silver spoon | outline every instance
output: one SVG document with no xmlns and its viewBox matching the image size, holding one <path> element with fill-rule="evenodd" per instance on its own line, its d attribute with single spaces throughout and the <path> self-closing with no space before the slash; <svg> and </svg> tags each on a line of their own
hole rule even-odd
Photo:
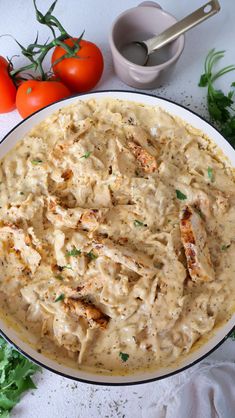
<svg viewBox="0 0 235 418">
<path fill-rule="evenodd" d="M 174 40 L 182 34 L 194 27 L 215 14 L 220 11 L 220 5 L 218 0 L 212 0 L 197 10 L 176 23 L 170 27 L 160 34 L 149 39 L 145 41 L 135 41 L 127 44 L 122 48 L 121 52 L 124 57 L 136 64 L 144 66 L 147 62 L 150 54 L 166 45 Z"/>
</svg>

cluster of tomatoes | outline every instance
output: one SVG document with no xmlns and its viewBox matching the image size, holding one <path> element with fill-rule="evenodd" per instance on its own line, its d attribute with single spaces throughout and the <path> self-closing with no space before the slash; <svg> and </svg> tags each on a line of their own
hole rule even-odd
<svg viewBox="0 0 235 418">
<path fill-rule="evenodd" d="M 0 57 L 0 113 L 7 113 L 17 108 L 21 116 L 24 118 L 38 110 L 56 101 L 74 94 L 88 91 L 95 87 L 101 77 L 103 70 L 103 59 L 101 51 L 94 43 L 84 40 L 79 40 L 79 49 L 74 56 L 67 58 L 63 58 L 65 53 L 64 49 L 60 46 L 56 46 L 52 55 L 52 67 L 54 75 L 47 80 L 32 79 L 26 80 L 14 79 L 11 75 L 11 69 L 8 62 L 4 57 Z M 77 39 L 75 38 L 68 38 L 63 42 L 71 47 Z"/>
</svg>

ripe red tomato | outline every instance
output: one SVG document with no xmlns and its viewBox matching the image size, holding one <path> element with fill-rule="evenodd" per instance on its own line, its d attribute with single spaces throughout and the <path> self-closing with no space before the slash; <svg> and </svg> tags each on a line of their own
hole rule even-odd
<svg viewBox="0 0 235 418">
<path fill-rule="evenodd" d="M 69 96 L 71 94 L 69 90 L 65 85 L 60 82 L 54 81 L 27 80 L 20 85 L 17 91 L 16 100 L 16 106 L 21 116 L 24 118 L 28 116 L 38 110 L 56 101 Z"/>
<path fill-rule="evenodd" d="M 4 57 L 0 56 L 0 113 L 6 113 L 11 111 L 15 108 L 16 88 L 12 79 L 9 74 L 8 67 L 9 66 L 8 62 Z"/>
<path fill-rule="evenodd" d="M 66 52 L 62 47 L 58 46 L 55 49 L 52 56 L 52 61 L 53 71 L 72 92 L 85 92 L 93 89 L 100 79 L 103 71 L 103 57 L 99 48 L 94 43 L 84 40 L 80 40 L 80 50 L 76 53 L 76 57 L 66 58 L 56 64 L 56 61 L 60 59 Z M 68 38 L 63 42 L 70 46 L 74 46 L 74 42 L 78 38 Z"/>
</svg>

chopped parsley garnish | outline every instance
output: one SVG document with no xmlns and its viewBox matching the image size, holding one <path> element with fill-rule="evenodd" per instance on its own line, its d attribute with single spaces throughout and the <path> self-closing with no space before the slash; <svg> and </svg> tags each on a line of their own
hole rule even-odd
<svg viewBox="0 0 235 418">
<path fill-rule="evenodd" d="M 129 354 L 121 352 L 119 352 L 119 356 L 123 362 L 126 362 L 128 360 L 129 356 Z"/>
<path fill-rule="evenodd" d="M 43 162 L 41 159 L 35 159 L 30 162 L 34 165 L 35 165 L 39 164 Z"/>
<path fill-rule="evenodd" d="M 200 217 L 203 218 L 203 214 L 201 210 L 199 209 L 201 208 L 195 207 L 195 210 Z"/>
<path fill-rule="evenodd" d="M 56 298 L 54 302 L 56 302 L 63 301 L 65 296 L 63 293 L 61 294 Z"/>
<path fill-rule="evenodd" d="M 96 255 L 91 251 L 88 253 L 87 252 L 87 256 L 92 260 L 96 259 L 99 257 Z"/>
<path fill-rule="evenodd" d="M 55 278 L 62 281 L 63 280 L 63 276 L 61 275 L 56 275 Z"/>
<path fill-rule="evenodd" d="M 144 226 L 144 223 L 138 220 L 134 220 L 134 225 L 135 227 L 139 227 L 142 226 L 140 227 Z"/>
<path fill-rule="evenodd" d="M 222 245 L 221 250 L 223 251 L 227 250 L 230 246 L 232 244 L 224 245 L 226 244 Z"/>
<path fill-rule="evenodd" d="M 208 167 L 207 171 L 209 180 L 212 182 L 214 181 L 213 171 L 211 167 Z"/>
<path fill-rule="evenodd" d="M 91 156 L 91 151 L 87 151 L 84 155 L 79 158 L 85 158 L 85 159 L 89 158 L 90 154 Z"/>
<path fill-rule="evenodd" d="M 72 250 L 68 251 L 67 251 L 66 255 L 69 256 L 71 256 L 75 257 L 81 254 L 81 250 L 79 250 L 74 247 Z"/>
<path fill-rule="evenodd" d="M 177 188 L 176 191 L 176 195 L 177 199 L 182 200 L 186 200 L 187 198 L 187 196 L 179 190 Z"/>
<path fill-rule="evenodd" d="M 72 269 L 71 265 L 67 264 L 69 265 L 62 266 L 62 270 L 67 269 L 73 270 Z"/>
<path fill-rule="evenodd" d="M 156 262 L 155 264 L 154 262 L 154 267 L 160 269 L 163 267 L 163 263 L 161 262 Z"/>
<path fill-rule="evenodd" d="M 41 370 L 38 366 L 30 361 L 13 348 L 0 336 L 0 417 L 6 418 L 10 416 L 9 414 L 12 409 L 20 400 L 22 394 L 29 389 L 35 389 L 36 387 L 31 377 L 36 371 Z"/>
</svg>

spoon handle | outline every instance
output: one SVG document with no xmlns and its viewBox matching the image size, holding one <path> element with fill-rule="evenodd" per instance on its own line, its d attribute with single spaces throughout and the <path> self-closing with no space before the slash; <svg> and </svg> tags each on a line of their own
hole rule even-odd
<svg viewBox="0 0 235 418">
<path fill-rule="evenodd" d="M 174 40 L 179 36 L 190 29 L 217 13 L 220 9 L 220 5 L 218 0 L 212 0 L 207 3 L 203 6 L 170 27 L 160 34 L 143 42 L 146 46 L 149 54 L 165 45 Z"/>
</svg>

